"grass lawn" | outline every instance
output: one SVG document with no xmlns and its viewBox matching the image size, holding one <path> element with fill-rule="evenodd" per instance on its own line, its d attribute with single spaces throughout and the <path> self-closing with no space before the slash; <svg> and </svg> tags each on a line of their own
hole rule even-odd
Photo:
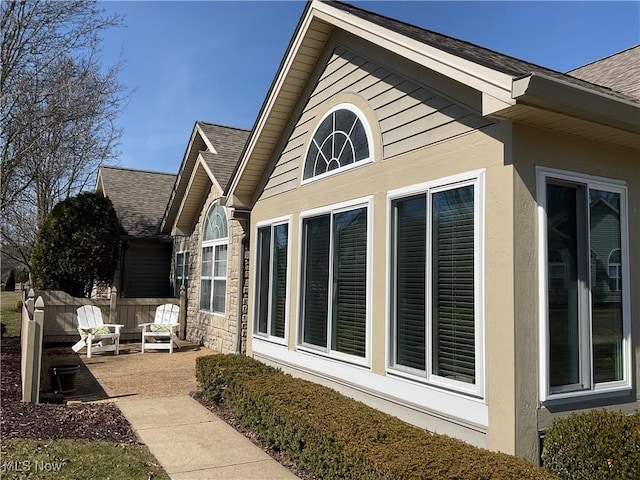
<svg viewBox="0 0 640 480">
<path fill-rule="evenodd" d="M 15 479 L 30 478 L 64 480 L 88 480 L 92 479 L 129 480 L 169 479 L 170 478 L 145 446 L 135 445 L 120 445 L 106 442 L 79 440 L 3 440 L 1 446 L 0 476 L 4 479 Z"/>
<path fill-rule="evenodd" d="M 21 327 L 21 311 L 16 309 L 16 305 L 19 300 L 21 300 L 21 291 L 9 292 L 2 291 L 0 294 L 0 318 L 1 322 L 5 327 L 4 336 L 19 336 Z"/>
</svg>

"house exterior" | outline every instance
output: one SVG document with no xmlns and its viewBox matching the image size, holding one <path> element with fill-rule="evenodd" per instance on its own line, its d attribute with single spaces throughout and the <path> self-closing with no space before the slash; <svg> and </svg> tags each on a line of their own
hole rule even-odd
<svg viewBox="0 0 640 480">
<path fill-rule="evenodd" d="M 541 437 L 554 418 L 598 406 L 631 412 L 639 408 L 640 348 L 640 255 L 630 239 L 640 238 L 640 105 L 636 76 L 615 76 L 613 81 L 595 84 L 603 69 L 596 63 L 569 76 L 347 5 L 313 1 L 306 7 L 229 184 L 222 195 L 228 219 L 238 219 L 250 241 L 247 354 L 298 376 L 322 383 L 419 426 L 482 446 L 538 461 Z M 639 66 L 637 48 L 619 58 L 607 59 L 605 68 L 632 60 Z M 194 209 L 184 234 L 196 233 L 202 210 Z"/>
<path fill-rule="evenodd" d="M 121 224 L 123 230 L 121 238 L 121 256 L 113 284 L 117 289 L 120 296 L 130 298 L 161 298 L 173 296 L 170 275 L 172 252 L 172 239 L 170 235 L 161 233 L 160 226 L 176 176 L 172 174 L 107 166 L 100 166 L 95 190 L 110 198 Z"/>
<path fill-rule="evenodd" d="M 177 295 L 181 286 L 185 287 L 187 299 L 186 339 L 223 353 L 244 352 L 246 322 L 241 320 L 247 312 L 242 313 L 244 277 L 249 272 L 245 267 L 245 242 L 246 219 L 238 212 L 235 219 L 230 218 L 225 207 L 223 194 L 249 135 L 249 131 L 203 122 L 196 122 L 162 219 L 162 232 L 174 237 L 172 274 L 174 289 Z"/>
</svg>

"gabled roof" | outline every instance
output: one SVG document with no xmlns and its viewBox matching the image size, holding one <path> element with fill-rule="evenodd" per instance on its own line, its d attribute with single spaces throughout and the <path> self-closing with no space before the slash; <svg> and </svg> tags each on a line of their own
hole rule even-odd
<svg viewBox="0 0 640 480">
<path fill-rule="evenodd" d="M 571 76 L 618 91 L 640 102 L 640 45 L 633 47 L 567 72 Z"/>
<path fill-rule="evenodd" d="M 126 235 L 133 237 L 149 238 L 161 236 L 160 227 L 164 211 L 176 178 L 174 174 L 106 166 L 100 166 L 96 187 L 96 192 L 101 192 L 112 201 L 117 214 Z"/>
<path fill-rule="evenodd" d="M 189 235 L 195 223 L 204 199 L 212 185 L 217 185 L 221 193 L 226 188 L 248 137 L 250 132 L 246 130 L 203 122 L 198 120 L 194 126 L 181 166 L 164 213 L 161 228 L 164 233 L 170 234 L 175 230 L 175 234 Z"/>
<path fill-rule="evenodd" d="M 228 206 L 238 209 L 250 209 L 255 201 L 261 176 L 281 142 L 288 120 L 292 115 L 334 30 L 339 29 L 372 43 L 418 65 L 477 91 L 477 104 L 465 106 L 486 116 L 551 128 L 631 148 L 639 148 L 638 135 L 640 131 L 640 102 L 624 93 L 526 62 L 465 42 L 342 3 L 311 0 L 305 9 L 258 116 L 242 157 L 225 192 Z"/>
</svg>

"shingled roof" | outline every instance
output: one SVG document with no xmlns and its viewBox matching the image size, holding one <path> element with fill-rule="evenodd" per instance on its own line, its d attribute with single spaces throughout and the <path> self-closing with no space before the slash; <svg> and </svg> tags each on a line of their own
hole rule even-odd
<svg viewBox="0 0 640 480">
<path fill-rule="evenodd" d="M 96 190 L 111 199 L 126 236 L 147 238 L 163 236 L 160 231 L 160 224 L 176 178 L 174 174 L 131 169 L 117 167 L 101 166 L 99 172 Z"/>
<path fill-rule="evenodd" d="M 208 185 L 215 182 L 224 191 L 228 184 L 251 131 L 242 129 L 204 122 L 196 121 L 179 172 L 168 201 L 161 226 L 163 233 L 170 233 L 177 220 L 186 230 L 190 230 L 201 205 L 202 200 L 201 196 L 208 194 Z"/>
<path fill-rule="evenodd" d="M 223 190 L 225 189 L 230 179 L 236 164 L 241 154 L 250 133 L 250 131 L 198 121 L 197 123 L 209 141 L 214 147 L 216 153 L 204 152 L 203 157 L 208 166 Z"/>
<path fill-rule="evenodd" d="M 451 54 L 517 78 L 532 74 L 541 74 L 621 98 L 632 99 L 636 101 L 639 99 L 623 89 L 617 89 L 623 82 L 611 82 L 601 83 L 585 76 L 575 75 L 575 70 L 569 75 L 512 57 L 480 46 L 444 35 L 347 4 L 341 2 L 327 1 L 326 3 L 356 16 L 425 44 L 439 49 Z M 638 76 L 629 73 L 628 81 L 635 77 L 637 85 Z M 619 60 L 623 60 L 622 56 Z"/>
<path fill-rule="evenodd" d="M 623 93 L 624 93 L 640 102 L 640 45 L 633 47 L 583 66 L 568 72 L 569 75 L 589 82 L 607 87 Z"/>
</svg>

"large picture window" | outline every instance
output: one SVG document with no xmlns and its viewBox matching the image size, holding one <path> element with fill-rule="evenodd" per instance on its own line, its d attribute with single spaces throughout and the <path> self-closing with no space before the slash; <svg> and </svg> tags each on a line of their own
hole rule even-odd
<svg viewBox="0 0 640 480">
<path fill-rule="evenodd" d="M 303 219 L 303 248 L 301 306 L 301 344 L 308 347 L 336 356 L 344 355 L 363 359 L 367 357 L 368 276 L 368 207 L 361 207 L 334 211 Z"/>
<path fill-rule="evenodd" d="M 624 262 L 626 230 L 626 190 L 616 185 L 570 175 L 543 172 L 539 177 L 543 228 L 542 244 L 545 263 L 543 267 L 544 338 L 548 338 L 545 348 L 544 392 L 549 396 L 570 395 L 628 386 L 628 345 L 629 327 L 625 304 L 625 291 L 626 275 Z"/>
<path fill-rule="evenodd" d="M 224 208 L 217 203 L 213 203 L 208 212 L 204 224 L 202 246 L 200 295 L 200 310 L 221 314 L 225 314 L 227 265 L 228 236 L 226 215 Z"/>
<path fill-rule="evenodd" d="M 313 135 L 308 148 L 303 171 L 303 182 L 328 175 L 354 166 L 359 162 L 365 162 L 372 159 L 372 144 L 371 135 L 363 113 L 352 104 L 340 104 L 333 108 L 323 117 Z"/>
<path fill-rule="evenodd" d="M 289 226 L 287 222 L 258 228 L 257 243 L 257 278 L 255 318 L 254 325 L 256 334 L 275 339 L 285 339 L 288 280 L 288 240 Z"/>
<path fill-rule="evenodd" d="M 474 393 L 481 393 L 482 359 L 480 269 L 480 178 L 447 184 L 426 187 L 407 195 L 391 196 L 392 229 L 391 234 L 391 295 L 391 368 L 396 372 L 424 378 L 431 383 L 442 384 Z"/>
</svg>

